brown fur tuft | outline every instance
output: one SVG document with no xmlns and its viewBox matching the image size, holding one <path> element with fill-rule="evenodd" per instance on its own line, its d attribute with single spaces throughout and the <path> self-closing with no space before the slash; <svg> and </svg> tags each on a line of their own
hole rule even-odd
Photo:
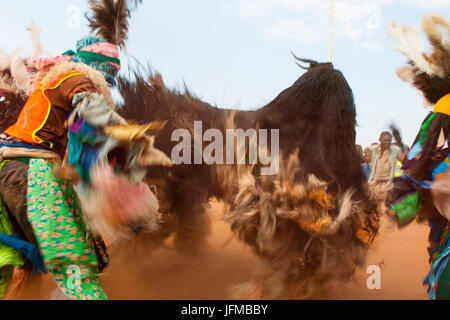
<svg viewBox="0 0 450 320">
<path fill-rule="evenodd" d="M 90 0 L 91 10 L 92 12 L 90 16 L 87 16 L 91 30 L 108 42 L 116 45 L 120 47 L 125 47 L 125 43 L 128 37 L 128 20 L 130 17 L 130 8 L 127 0 Z M 143 1 L 132 1 L 132 6 L 136 6 Z"/>
</svg>

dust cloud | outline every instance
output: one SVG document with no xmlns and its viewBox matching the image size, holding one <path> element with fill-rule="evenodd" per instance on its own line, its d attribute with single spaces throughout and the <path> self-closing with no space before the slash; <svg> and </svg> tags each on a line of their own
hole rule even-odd
<svg viewBox="0 0 450 320">
<path fill-rule="evenodd" d="M 249 247 L 233 237 L 229 225 L 220 220 L 220 207 L 213 203 L 209 213 L 212 219 L 212 231 L 207 244 L 201 254 L 193 255 L 179 253 L 172 248 L 169 241 L 163 245 L 156 244 L 150 239 L 137 239 L 134 243 L 128 242 L 117 245 L 111 258 L 111 265 L 102 277 L 105 290 L 110 300 L 224 300 L 229 299 L 232 286 L 250 280 L 259 261 Z M 403 229 L 399 230 L 388 222 L 383 220 L 379 235 L 370 251 L 365 268 L 358 269 L 353 280 L 347 283 L 332 283 L 325 289 L 315 294 L 311 299 L 343 299 L 370 300 L 386 299 L 390 300 L 403 299 L 427 299 L 426 287 L 421 284 L 429 269 L 427 249 L 428 226 L 414 223 Z M 9 299 L 32 300 L 48 299 L 56 287 L 51 275 L 48 275 L 43 277 L 36 276 Z M 367 279 L 371 276 L 367 272 L 367 266 L 378 265 L 381 269 L 381 289 L 368 290 Z"/>
</svg>

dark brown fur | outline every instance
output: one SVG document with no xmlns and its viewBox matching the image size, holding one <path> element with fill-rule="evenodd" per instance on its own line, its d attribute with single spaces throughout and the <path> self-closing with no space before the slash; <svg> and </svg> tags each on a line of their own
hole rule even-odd
<svg viewBox="0 0 450 320">
<path fill-rule="evenodd" d="M 165 128 L 157 134 L 156 147 L 170 156 L 173 148 L 178 142 L 171 142 L 171 133 L 178 128 L 188 129 L 193 134 L 194 121 L 201 119 L 204 131 L 210 128 L 217 128 L 223 132 L 227 129 L 280 129 L 281 170 L 289 170 L 274 177 L 260 177 L 257 167 L 226 165 L 182 165 L 169 168 L 157 167 L 150 170 L 149 183 L 156 186 L 164 219 L 163 228 L 153 236 L 159 242 L 174 234 L 177 249 L 195 252 L 203 244 L 210 230 L 205 208 L 212 196 L 225 201 L 231 210 L 229 217 L 233 230 L 265 260 L 270 262 L 261 281 L 277 281 L 276 286 L 272 283 L 267 287 L 275 287 L 281 283 L 281 289 L 275 293 L 265 293 L 266 297 L 296 297 L 304 295 L 314 278 L 319 283 L 331 278 L 346 279 L 353 273 L 356 267 L 363 264 L 368 245 L 377 232 L 378 218 L 372 202 L 368 199 L 365 181 L 360 165 L 360 158 L 355 149 L 355 136 L 356 114 L 352 92 L 341 72 L 335 70 L 331 64 L 319 64 L 311 61 L 311 66 L 305 74 L 264 108 L 254 111 L 241 111 L 222 109 L 210 105 L 193 96 L 186 88 L 183 92 L 167 88 L 159 74 L 149 75 L 147 79 L 136 72 L 134 83 L 123 77 L 118 80 L 119 89 L 126 103 L 119 111 L 125 118 L 136 120 L 141 123 L 157 120 L 169 120 Z M 334 203 L 325 210 L 312 200 L 308 200 L 299 206 L 295 205 L 295 186 L 300 186 L 309 192 L 325 188 Z M 352 216 L 344 221 L 332 235 L 322 233 L 339 214 L 341 202 L 351 190 Z M 243 201 L 236 196 L 241 188 L 243 170 L 256 180 L 256 186 L 246 190 L 251 202 Z M 1 110 L 9 114 L 2 118 L 12 123 L 17 116 L 11 112 L 19 111 L 24 102 L 14 100 L 12 111 L 9 107 Z M 244 216 L 251 208 L 264 209 L 272 218 L 264 222 L 262 213 L 248 218 Z M 277 183 L 286 183 L 288 189 L 271 197 Z M 311 222 L 309 212 L 325 214 L 328 218 Z M 323 250 L 327 251 L 327 267 L 323 266 Z M 279 209 L 285 212 L 274 216 Z M 273 233 L 266 231 L 273 228 Z"/>
<path fill-rule="evenodd" d="M 134 119 L 142 123 L 157 120 L 169 120 L 164 130 L 157 135 L 156 146 L 170 156 L 172 149 L 177 143 L 171 141 L 171 134 L 177 127 L 193 131 L 194 120 L 203 121 L 203 129 L 216 128 L 223 132 L 229 128 L 280 129 L 280 151 L 282 155 L 282 167 L 288 165 L 287 160 L 292 154 L 296 157 L 291 183 L 304 185 L 311 175 L 325 183 L 328 192 L 337 203 L 343 198 L 346 191 L 353 190 L 352 200 L 358 213 L 341 226 L 333 237 L 311 242 L 307 250 L 305 246 L 311 237 L 311 233 L 300 228 L 296 222 L 278 217 L 273 238 L 269 239 L 267 246 L 272 248 L 275 243 L 285 243 L 275 254 L 272 250 L 265 250 L 257 240 L 260 231 L 258 214 L 250 219 L 239 217 L 239 212 L 245 214 L 246 210 L 259 205 L 261 198 L 255 194 L 250 202 L 241 207 L 236 195 L 239 190 L 241 166 L 219 165 L 184 165 L 152 169 L 149 178 L 158 188 L 158 193 L 166 220 L 160 236 L 165 237 L 175 233 L 175 242 L 181 249 L 191 249 L 202 244 L 209 231 L 208 222 L 204 208 L 212 196 L 227 202 L 232 209 L 232 227 L 242 240 L 253 246 L 259 255 L 275 263 L 299 258 L 299 264 L 290 261 L 282 268 L 293 276 L 280 281 L 298 281 L 317 277 L 322 258 L 323 241 L 334 240 L 328 261 L 340 265 L 338 279 L 346 278 L 352 274 L 357 266 L 363 263 L 368 244 L 378 231 L 378 217 L 373 204 L 368 198 L 365 180 L 360 165 L 360 159 L 355 149 L 355 136 L 356 114 L 352 92 L 343 75 L 330 64 L 312 63 L 308 71 L 267 106 L 255 111 L 237 111 L 216 108 L 194 97 L 187 89 L 183 92 L 166 88 L 160 75 L 150 75 L 147 80 L 137 73 L 135 83 L 121 77 L 118 82 L 120 91 L 126 103 L 120 111 L 126 119 Z M 278 178 L 268 177 L 255 192 L 270 193 Z M 278 210 L 277 206 L 284 206 L 283 200 L 267 198 L 274 210 Z M 327 211 L 331 218 L 339 215 L 339 205 Z M 255 167 L 251 174 L 258 182 L 259 172 Z M 303 291 L 294 286 L 288 290 Z M 303 250 L 307 252 L 306 261 L 302 254 Z M 299 296 L 292 293 L 286 297 Z M 304 274 L 300 270 L 311 270 Z M 295 156 L 296 149 L 301 151 Z M 361 233 L 367 234 L 361 238 Z"/>
<path fill-rule="evenodd" d="M 0 133 L 5 131 L 9 126 L 13 125 L 16 121 L 22 108 L 26 101 L 21 97 L 12 93 L 7 92 L 5 96 L 3 101 L 0 101 Z"/>
<path fill-rule="evenodd" d="M 427 74 L 422 72 L 423 73 L 419 73 L 414 77 L 413 84 L 418 90 L 422 91 L 427 100 L 433 104 L 435 104 L 446 94 L 450 92 L 450 77 L 442 78 L 435 76 L 431 76 Z"/>
<path fill-rule="evenodd" d="M 226 119 L 234 112 L 234 127 L 245 129 L 249 128 L 280 129 L 280 152 L 286 156 L 293 152 L 296 148 L 301 147 L 300 160 L 306 171 L 330 182 L 334 193 L 354 187 L 362 199 L 364 192 L 364 178 L 359 166 L 359 158 L 354 146 L 355 137 L 356 113 L 351 90 L 341 73 L 326 64 L 317 66 L 305 74 L 289 88 L 282 92 L 275 100 L 265 107 L 256 111 L 236 111 L 216 108 L 196 98 L 187 90 L 183 92 L 166 88 L 160 75 L 150 76 L 147 81 L 141 76 L 137 75 L 135 84 L 123 78 L 119 79 L 119 88 L 125 100 L 125 105 L 120 111 L 125 118 L 137 120 L 142 123 L 154 120 L 169 120 L 167 127 L 157 136 L 156 145 L 170 156 L 172 148 L 178 143 L 170 142 L 171 133 L 178 128 L 185 128 L 193 131 L 194 120 L 202 120 L 204 131 L 210 128 L 226 129 Z M 219 191 L 207 186 L 212 193 L 220 196 Z M 188 166 L 190 171 L 196 166 Z M 206 166 L 201 166 L 205 172 Z"/>
</svg>

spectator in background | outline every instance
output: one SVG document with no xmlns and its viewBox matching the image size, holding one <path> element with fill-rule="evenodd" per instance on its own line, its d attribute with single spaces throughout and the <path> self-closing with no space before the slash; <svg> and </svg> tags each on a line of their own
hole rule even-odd
<svg viewBox="0 0 450 320">
<path fill-rule="evenodd" d="M 372 161 L 372 153 L 371 148 L 368 147 L 364 149 L 364 156 L 365 162 L 366 162 L 370 165 Z"/>
<path fill-rule="evenodd" d="M 402 160 L 403 153 L 401 148 L 392 144 L 392 134 L 386 131 L 381 133 L 379 140 L 380 144 L 372 149 L 372 154 L 371 173 L 369 179 L 369 184 L 370 190 L 375 199 L 384 203 L 388 190 L 392 185 L 392 181 L 395 177 L 396 165 L 398 160 Z"/>
<path fill-rule="evenodd" d="M 362 147 L 361 145 L 356 145 L 356 149 L 359 156 L 361 160 L 361 166 L 363 171 L 366 178 L 367 181 L 370 175 L 370 167 L 365 158 Z"/>
<path fill-rule="evenodd" d="M 369 180 L 371 172 L 372 153 L 370 148 L 365 148 L 364 151 L 363 155 L 364 159 L 363 167 L 363 171 L 365 175 L 367 180 Z"/>
</svg>

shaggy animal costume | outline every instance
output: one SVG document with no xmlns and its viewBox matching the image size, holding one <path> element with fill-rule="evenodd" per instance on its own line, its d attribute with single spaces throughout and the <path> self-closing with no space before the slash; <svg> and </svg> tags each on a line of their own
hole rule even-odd
<svg viewBox="0 0 450 320">
<path fill-rule="evenodd" d="M 0 150 L 1 162 L 0 189 L 5 205 L 0 202 L 0 268 L 3 276 L 0 285 L 0 295 L 5 293 L 9 283 L 13 266 L 23 267 L 23 261 L 17 251 L 30 260 L 39 271 L 51 270 L 58 285 L 70 299 L 107 299 L 100 281 L 99 274 L 109 263 L 100 233 L 100 225 L 114 236 L 119 232 L 133 233 L 138 228 L 151 231 L 158 227 L 158 209 L 157 200 L 147 185 L 141 182 L 149 165 L 171 165 L 170 160 L 153 147 L 153 139 L 147 132 L 160 130 L 164 124 L 159 123 L 140 126 L 128 123 L 114 111 L 114 104 L 110 89 L 120 68 L 119 47 L 124 45 L 127 35 L 128 20 L 130 13 L 127 1 L 121 0 L 91 1 L 92 15 L 89 19 L 91 28 L 98 35 L 86 37 L 78 41 L 76 51 L 68 51 L 61 56 L 32 60 L 32 68 L 38 72 L 28 79 L 32 85 L 32 91 L 16 122 L 0 136 Z M 9 83 L 17 82 L 9 68 L 3 71 L 3 79 L 10 79 Z M 21 237 L 14 236 L 9 223 L 20 225 L 14 229 Z M 26 96 L 26 91 L 11 93 L 16 97 Z M 8 92 L 15 88 L 9 85 Z"/>
<path fill-rule="evenodd" d="M 448 143 L 450 136 L 450 25 L 443 17 L 436 15 L 431 15 L 422 19 L 422 25 L 432 47 L 431 54 L 424 53 L 419 30 L 413 27 L 392 24 L 390 28 L 390 34 L 398 44 L 398 50 L 409 59 L 409 65 L 401 68 L 397 73 L 401 79 L 412 84 L 423 93 L 427 103 L 434 106 L 433 111 L 429 113 L 424 121 L 407 157 L 407 161 L 403 168 L 407 175 L 394 180 L 395 187 L 388 197 L 387 204 L 390 209 L 389 213 L 402 227 L 415 219 L 428 219 L 430 227 L 430 245 L 429 249 L 431 270 L 425 281 L 429 286 L 428 294 L 431 299 L 450 299 L 450 248 L 449 217 L 448 206 L 450 202 L 450 198 L 445 187 L 449 182 L 448 166 L 449 162 L 449 152 Z"/>
<path fill-rule="evenodd" d="M 228 129 L 280 129 L 280 144 L 281 160 L 279 174 L 272 176 L 260 176 L 260 166 L 238 165 L 180 165 L 151 171 L 149 181 L 157 186 L 164 222 L 159 234 L 161 240 L 174 233 L 175 245 L 182 250 L 196 248 L 202 244 L 209 232 L 209 222 L 204 210 L 209 198 L 215 197 L 224 201 L 229 209 L 225 217 L 238 237 L 250 245 L 261 258 L 262 267 L 252 282 L 238 288 L 235 298 L 294 298 L 305 297 L 312 293 L 316 285 L 332 279 L 347 280 L 364 262 L 368 245 L 377 232 L 378 220 L 375 203 L 369 200 L 367 187 L 360 163 L 360 158 L 355 149 L 355 136 L 356 114 L 352 92 L 343 75 L 330 64 L 322 64 L 307 60 L 298 60 L 308 63 L 307 72 L 266 107 L 255 111 L 242 111 L 219 109 L 199 100 L 187 91 L 183 93 L 168 89 L 159 74 L 151 75 L 147 79 L 138 73 L 134 82 L 119 77 L 118 85 L 126 104 L 119 110 L 124 117 L 141 121 L 168 120 L 166 127 L 157 135 L 155 145 L 169 155 L 177 143 L 170 141 L 174 129 L 183 128 L 194 134 L 194 121 L 202 121 L 203 129 L 217 128 L 223 133 Z"/>
</svg>

